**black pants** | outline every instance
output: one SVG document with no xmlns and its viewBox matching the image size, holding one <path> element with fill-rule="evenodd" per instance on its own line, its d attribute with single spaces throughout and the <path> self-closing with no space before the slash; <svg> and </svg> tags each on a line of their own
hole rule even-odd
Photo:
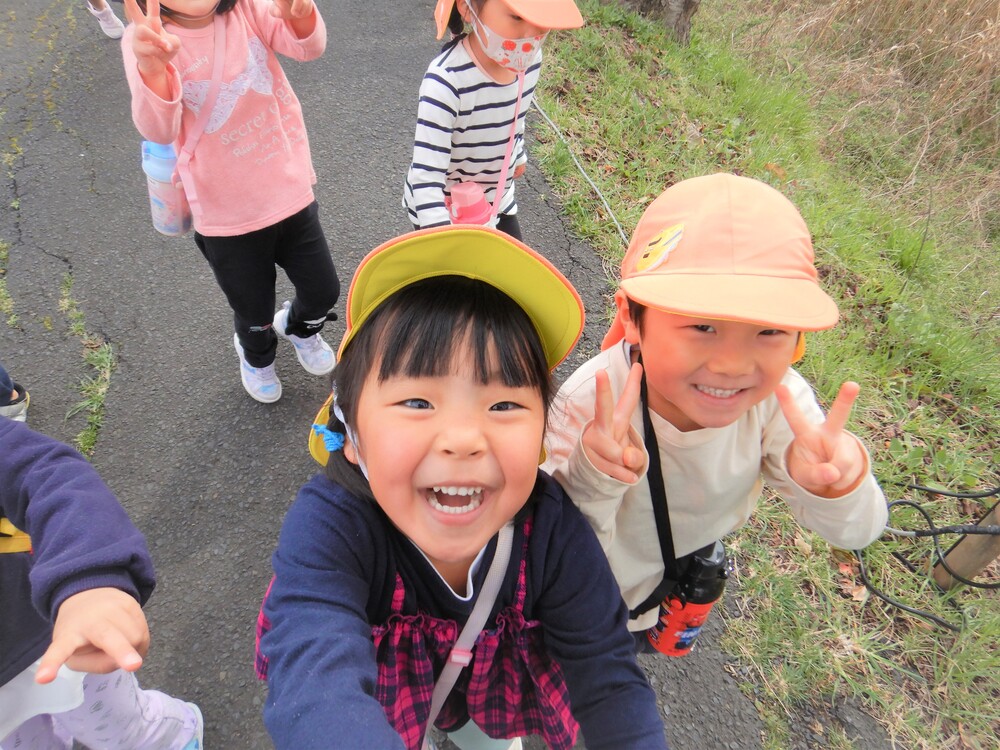
<svg viewBox="0 0 1000 750">
<path fill-rule="evenodd" d="M 256 368 L 273 364 L 278 338 L 271 328 L 276 304 L 275 292 L 276 265 L 284 270 L 295 290 L 288 321 L 288 332 L 305 337 L 321 330 L 327 315 L 339 298 L 340 284 L 318 216 L 318 205 L 315 201 L 303 210 L 269 227 L 242 235 L 229 237 L 207 236 L 195 232 L 195 242 L 209 264 L 234 313 L 234 326 L 248 363 Z"/>
</svg>

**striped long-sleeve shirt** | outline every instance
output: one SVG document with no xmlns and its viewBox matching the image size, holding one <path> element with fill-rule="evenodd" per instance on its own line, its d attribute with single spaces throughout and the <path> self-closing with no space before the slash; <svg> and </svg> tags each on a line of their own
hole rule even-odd
<svg viewBox="0 0 1000 750">
<path fill-rule="evenodd" d="M 403 203 L 413 224 L 422 228 L 450 224 L 445 199 L 454 183 L 472 181 L 480 183 L 492 204 L 514 117 L 518 83 L 498 84 L 478 67 L 460 37 L 446 47 L 431 63 L 421 83 L 412 162 L 405 181 Z M 513 174 L 515 167 L 526 163 L 527 158 L 523 140 L 525 115 L 531 104 L 541 65 L 541 60 L 526 70 L 523 94 L 517 115 L 516 133 L 511 162 L 499 214 L 516 214 L 516 209 Z"/>
</svg>

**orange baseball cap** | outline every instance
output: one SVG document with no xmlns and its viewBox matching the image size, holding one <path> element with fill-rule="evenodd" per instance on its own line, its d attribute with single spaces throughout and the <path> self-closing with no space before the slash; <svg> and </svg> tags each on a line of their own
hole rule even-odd
<svg viewBox="0 0 1000 750">
<path fill-rule="evenodd" d="M 582 15 L 573 0 L 501 0 L 514 12 L 529 23 L 547 29 L 562 29 L 577 28 L 583 25 Z M 438 0 L 434 13 L 438 39 L 442 38 L 447 27 L 449 18 L 456 0 Z"/>
<path fill-rule="evenodd" d="M 753 323 L 798 331 L 816 331 L 834 327 L 839 316 L 835 301 L 820 288 L 809 230 L 795 206 L 780 192 L 758 180 L 723 173 L 684 180 L 667 189 L 650 204 L 639 221 L 621 265 L 621 288 L 629 298 L 653 308 L 688 316 Z M 619 314 L 601 344 L 605 350 L 624 338 L 624 327 Z"/>
</svg>

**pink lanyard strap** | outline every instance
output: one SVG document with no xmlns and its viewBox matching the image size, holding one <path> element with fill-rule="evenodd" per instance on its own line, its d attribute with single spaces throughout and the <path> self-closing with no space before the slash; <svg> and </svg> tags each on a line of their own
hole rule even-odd
<svg viewBox="0 0 1000 750">
<path fill-rule="evenodd" d="M 198 142 L 206 126 L 214 106 L 221 85 L 226 53 L 226 19 L 216 16 L 213 20 L 215 30 L 213 72 L 208 90 L 198 115 L 188 134 L 178 159 L 177 171 L 179 175 L 182 167 L 186 170 Z M 194 206 L 197 202 L 197 194 L 193 179 L 183 186 L 189 205 Z"/>
<path fill-rule="evenodd" d="M 518 89 L 511 129 L 501 170 L 495 192 L 491 215 L 491 225 L 495 225 L 506 186 L 506 180 L 511 160 L 517 127 L 517 123 L 525 79 L 524 71 L 517 71 Z"/>
</svg>

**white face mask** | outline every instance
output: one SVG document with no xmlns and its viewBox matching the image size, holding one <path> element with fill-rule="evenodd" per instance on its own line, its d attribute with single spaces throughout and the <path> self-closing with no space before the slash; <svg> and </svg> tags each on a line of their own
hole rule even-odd
<svg viewBox="0 0 1000 750">
<path fill-rule="evenodd" d="M 540 59 L 542 43 L 548 34 L 518 39 L 506 39 L 493 31 L 481 21 L 470 3 L 468 7 L 475 21 L 473 29 L 486 55 L 492 60 L 506 69 L 522 73 Z"/>
</svg>

